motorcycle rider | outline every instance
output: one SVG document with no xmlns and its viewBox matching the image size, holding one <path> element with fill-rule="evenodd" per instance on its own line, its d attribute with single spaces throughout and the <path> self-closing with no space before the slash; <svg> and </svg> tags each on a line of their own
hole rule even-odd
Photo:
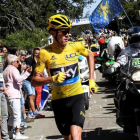
<svg viewBox="0 0 140 140">
<path fill-rule="evenodd" d="M 120 53 L 122 49 L 124 49 L 125 48 L 124 43 L 121 37 L 117 36 L 112 36 L 108 42 L 107 45 L 107 51 L 110 56 L 114 58 L 115 61 L 116 59 Z"/>
<path fill-rule="evenodd" d="M 129 75 L 128 77 L 132 78 L 132 81 L 134 82 L 129 81 L 129 78 L 125 80 L 121 83 L 119 85 L 117 88 L 115 98 L 119 98 L 119 103 L 118 101 L 117 106 L 115 105 L 118 109 L 116 110 L 120 110 L 116 113 L 117 115 L 117 122 L 122 123 L 123 123 L 123 126 L 124 132 L 131 132 L 138 133 L 134 135 L 138 136 L 139 140 L 140 140 L 140 123 L 139 118 L 140 114 L 139 103 L 139 97 L 128 89 L 133 89 L 134 88 L 128 85 L 132 82 L 135 86 L 135 81 L 133 81 L 133 78 Z M 131 61 L 127 61 L 128 57 L 126 56 L 132 56 L 135 58 L 136 55 L 140 53 L 140 26 L 132 26 L 128 31 L 128 39 L 129 45 L 123 50 L 122 50 L 120 54 L 117 58 L 117 61 L 109 69 L 114 68 L 114 72 L 115 72 L 117 68 L 124 66 L 123 68 L 129 70 L 131 68 L 127 67 L 128 62 L 132 62 Z M 128 120 L 128 116 L 132 116 L 129 118 Z M 120 119 L 122 116 L 123 120 Z M 124 95 L 126 95 L 124 100 Z M 130 119 L 131 117 L 132 119 L 132 120 Z M 137 128 L 137 132 L 136 129 L 135 128 Z M 131 73 L 132 75 L 132 70 Z M 134 111 L 131 110 L 133 109 Z M 124 112 L 126 113 L 121 113 Z M 138 63 L 139 65 L 139 62 Z M 136 87 L 137 89 L 137 86 Z M 125 88 L 122 88 L 123 87 Z M 135 93 L 135 90 L 134 91 Z M 117 107 L 118 106 L 120 107 Z M 132 117 L 133 116 L 135 117 Z"/>
<path fill-rule="evenodd" d="M 126 65 L 127 61 L 127 59 L 125 53 L 132 55 L 137 53 L 138 51 L 139 53 L 140 47 L 140 26 L 135 26 L 131 27 L 128 31 L 128 38 L 129 44 L 134 44 L 132 45 L 128 45 L 128 47 L 127 47 L 121 51 L 121 52 L 117 58 L 116 62 L 112 65 L 112 67 L 117 68 L 121 67 L 122 66 Z"/>
</svg>

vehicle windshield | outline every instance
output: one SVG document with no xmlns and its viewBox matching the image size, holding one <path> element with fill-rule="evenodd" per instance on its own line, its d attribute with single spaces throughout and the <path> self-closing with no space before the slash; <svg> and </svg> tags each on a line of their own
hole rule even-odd
<svg viewBox="0 0 140 140">
<path fill-rule="evenodd" d="M 92 52 L 96 52 L 100 50 L 100 47 L 92 47 L 91 50 Z"/>
<path fill-rule="evenodd" d="M 126 65 L 124 65 L 121 69 L 121 71 L 125 74 L 131 74 L 131 72 L 136 71 L 134 70 L 140 69 L 140 44 L 138 43 L 133 44 L 129 45 L 125 53 L 124 54 L 126 58 Z"/>
</svg>

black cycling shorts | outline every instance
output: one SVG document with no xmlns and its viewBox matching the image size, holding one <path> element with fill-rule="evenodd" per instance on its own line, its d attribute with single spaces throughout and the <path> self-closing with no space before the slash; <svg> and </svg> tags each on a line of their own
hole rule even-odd
<svg viewBox="0 0 140 140">
<path fill-rule="evenodd" d="M 83 128 L 85 117 L 84 100 L 84 94 L 79 94 L 81 95 L 78 95 L 66 98 L 56 100 L 52 100 L 52 105 L 55 117 L 56 124 L 61 134 L 66 136 L 70 135 L 70 129 L 71 125 L 76 125 L 82 128 Z"/>
</svg>

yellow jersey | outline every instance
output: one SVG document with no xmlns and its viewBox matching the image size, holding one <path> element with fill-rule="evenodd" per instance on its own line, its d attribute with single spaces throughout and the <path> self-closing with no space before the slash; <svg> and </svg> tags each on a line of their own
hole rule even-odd
<svg viewBox="0 0 140 140">
<path fill-rule="evenodd" d="M 59 83 L 52 83 L 52 100 L 54 100 L 68 97 L 80 94 L 83 94 L 83 90 L 82 87 L 79 73 L 78 60 L 78 56 L 80 55 L 87 56 L 88 54 L 88 50 L 86 49 L 85 48 L 82 43 L 78 42 L 68 42 L 68 44 L 63 48 L 57 47 L 52 44 L 42 49 L 41 49 L 39 57 L 35 70 L 38 73 L 43 73 L 44 69 L 45 68 L 46 68 L 49 76 L 53 76 L 57 74 L 59 72 L 67 72 L 67 75 L 65 80 L 61 84 Z"/>
</svg>

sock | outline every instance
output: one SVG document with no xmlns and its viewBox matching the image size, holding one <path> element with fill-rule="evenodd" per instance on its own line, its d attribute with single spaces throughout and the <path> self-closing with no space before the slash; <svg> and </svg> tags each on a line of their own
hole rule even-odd
<svg viewBox="0 0 140 140">
<path fill-rule="evenodd" d="M 18 132 L 17 131 L 16 136 L 20 136 L 20 132 Z"/>
<path fill-rule="evenodd" d="M 32 114 L 36 115 L 39 113 L 35 112 Z"/>
<path fill-rule="evenodd" d="M 23 119 L 26 119 L 27 115 L 26 117 L 26 114 L 23 114 Z"/>
<path fill-rule="evenodd" d="M 29 114 L 32 115 L 34 113 L 31 111 L 29 111 Z"/>
</svg>

